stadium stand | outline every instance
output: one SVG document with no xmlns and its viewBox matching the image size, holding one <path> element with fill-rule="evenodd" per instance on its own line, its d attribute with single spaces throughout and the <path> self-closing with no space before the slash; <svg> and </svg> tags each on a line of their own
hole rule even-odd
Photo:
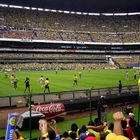
<svg viewBox="0 0 140 140">
<path fill-rule="evenodd" d="M 120 66 L 120 67 L 125 68 L 139 67 L 140 65 L 140 59 L 139 55 L 125 55 L 127 56 L 124 55 L 122 56 L 113 56 L 114 61 L 118 63 Z"/>
<path fill-rule="evenodd" d="M 139 42 L 139 38 L 140 34 L 139 29 L 139 25 L 140 15 L 112 16 L 106 16 L 102 15 L 98 16 L 82 15 L 59 13 L 58 12 L 54 13 L 49 11 L 42 11 L 22 9 L 13 8 L 1 7 L 0 12 L 1 17 L 0 20 L 0 39 L 21 39 L 20 42 L 22 43 L 12 42 L 13 43 L 3 42 L 1 43 L 0 64 L 15 63 L 23 63 L 21 62 L 29 63 L 33 63 L 34 59 L 38 63 L 42 63 L 42 65 L 48 65 L 52 64 L 51 70 L 57 67 L 60 69 L 73 69 L 75 64 L 80 65 L 80 69 L 84 68 L 88 69 L 90 63 L 92 69 L 101 68 L 111 68 L 126 67 L 121 60 L 117 61 L 118 58 L 113 59 L 111 65 L 106 54 L 117 53 L 121 50 L 124 54 L 127 53 L 133 53 L 133 46 L 104 46 L 95 46 L 97 45 L 89 46 L 82 46 L 72 45 L 72 47 L 66 44 L 64 45 L 60 44 L 57 48 L 55 45 L 37 44 L 32 44 L 32 40 L 38 40 L 35 42 L 39 42 L 40 40 L 63 41 L 72 41 L 80 43 L 88 42 L 115 43 L 132 43 Z M 134 58 L 134 65 L 128 66 L 131 67 L 138 65 L 138 61 L 135 62 Z M 56 61 L 59 65 L 54 67 L 53 66 Z M 91 55 L 89 55 L 89 49 L 91 49 Z M 138 45 L 134 48 L 139 50 Z M 64 68 L 61 66 L 65 63 L 66 64 Z M 100 58 L 104 55 L 104 60 Z M 41 51 L 48 52 L 43 54 Z M 55 52 L 52 56 L 51 51 Z M 4 67 L 8 67 L 3 65 L 1 68 Z M 86 52 L 82 53 L 84 49 Z M 66 56 L 63 54 L 67 52 Z M 78 53 L 74 55 L 75 51 Z M 93 59 L 93 52 L 95 57 Z M 96 53 L 100 54 L 100 57 L 98 54 L 98 57 Z M 40 68 L 43 66 L 39 66 L 39 70 Z M 14 68 L 15 66 L 10 65 Z M 5 49 L 7 51 L 5 54 Z M 29 66 L 30 68 L 33 66 Z M 136 55 L 132 56 L 135 57 Z"/>
<path fill-rule="evenodd" d="M 12 8 L 0 7 L 0 39 L 2 40 L 0 43 L 0 70 L 54 70 L 58 69 L 62 70 L 101 69 L 107 69 L 130 68 L 137 66 L 140 67 L 139 45 L 126 45 L 122 43 L 134 43 L 140 42 L 140 15 L 112 16 L 106 16 L 102 15 L 98 16 L 68 14 L 62 13 L 57 13 L 33 10 L 29 10 Z M 136 125 L 134 119 L 133 120 L 135 125 L 133 127 L 129 126 L 130 131 L 133 136 L 131 137 L 127 133 L 123 133 L 115 128 L 121 128 L 120 123 L 124 117 L 122 113 L 118 112 L 113 115 L 114 121 L 114 130 L 112 129 L 106 132 L 107 124 L 100 124 L 100 131 L 97 127 L 99 128 L 99 125 L 89 126 L 84 126 L 79 129 L 79 133 L 77 136 L 77 131 L 70 130 L 70 133 L 62 135 L 55 126 L 55 121 L 52 127 L 52 125 L 43 120 L 42 121 L 45 125 L 51 127 L 52 131 L 51 132 L 46 129 L 46 133 L 42 132 L 42 124 L 39 128 L 41 132 L 40 140 L 51 138 L 54 140 L 56 138 L 60 139 L 60 135 L 63 140 L 67 139 L 72 140 L 90 140 L 106 140 L 111 140 L 110 136 L 111 137 L 120 137 L 127 140 L 127 138 L 135 140 L 139 140 L 140 136 L 139 125 Z M 15 104 L 13 99 L 17 97 L 10 97 L 2 100 L 8 104 L 9 102 Z M 61 41 L 73 41 L 77 43 L 77 44 L 60 44 Z M 59 44 L 57 43 L 48 44 L 44 42 L 49 40 L 54 41 L 60 41 Z M 114 46 L 113 43 L 121 43 L 124 45 L 120 46 Z M 116 94 L 115 96 L 119 103 L 121 97 Z M 104 43 L 101 45 L 89 45 L 94 42 L 95 43 Z M 20 41 L 14 40 L 11 41 L 11 39 L 20 39 Z M 42 95 L 42 102 L 43 100 L 46 95 Z M 62 96 L 57 97 L 58 102 Z M 84 42 L 88 43 L 90 44 L 83 45 Z M 111 45 L 103 44 L 105 43 L 111 43 Z M 38 101 L 38 97 L 35 97 L 36 101 Z M 83 108 L 83 102 L 79 105 L 81 105 Z M 17 131 L 14 137 L 17 137 Z M 122 131 L 126 132 L 126 128 Z M 43 43 L 41 43 L 42 39 L 44 41 Z M 117 88 L 116 93 L 119 92 Z M 88 102 L 86 105 L 89 106 Z M 32 42 L 35 40 L 37 42 Z M 104 95 L 106 93 L 103 91 Z M 82 44 L 78 44 L 80 42 Z M 85 96 L 87 98 L 86 93 Z"/>
<path fill-rule="evenodd" d="M 140 30 L 139 26 L 140 16 L 138 15 L 128 16 L 105 16 L 101 15 L 101 16 L 80 15 L 76 15 L 61 13 L 57 13 L 41 11 L 36 11 L 22 9 L 8 8 L 1 7 L 0 12 L 1 17 L 0 28 L 0 37 L 3 38 L 13 38 L 32 39 L 43 40 L 41 39 L 50 40 L 60 40 L 88 42 L 139 42 Z"/>
</svg>

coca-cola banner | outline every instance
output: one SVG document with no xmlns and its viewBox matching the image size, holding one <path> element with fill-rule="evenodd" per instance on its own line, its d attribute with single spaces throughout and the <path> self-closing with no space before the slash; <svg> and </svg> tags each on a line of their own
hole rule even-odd
<svg viewBox="0 0 140 140">
<path fill-rule="evenodd" d="M 65 114 L 65 109 L 64 104 L 60 103 L 54 103 L 56 104 L 53 103 L 51 104 L 46 104 L 36 105 L 32 107 L 32 110 L 37 111 L 42 113 L 47 117 L 51 117 L 60 116 Z"/>
</svg>

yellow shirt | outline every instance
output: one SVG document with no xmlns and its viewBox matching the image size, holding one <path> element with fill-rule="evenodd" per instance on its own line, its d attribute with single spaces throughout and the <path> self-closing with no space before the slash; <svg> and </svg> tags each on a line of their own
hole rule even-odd
<svg viewBox="0 0 140 140">
<path fill-rule="evenodd" d="M 140 77 L 138 81 L 138 85 L 140 88 Z"/>
<path fill-rule="evenodd" d="M 45 80 L 45 85 L 49 85 L 49 80 Z"/>
<path fill-rule="evenodd" d="M 132 140 L 139 140 L 137 138 L 133 138 Z"/>
<path fill-rule="evenodd" d="M 74 76 L 74 80 L 77 80 L 77 76 Z"/>
<path fill-rule="evenodd" d="M 130 140 L 130 139 L 122 135 L 117 135 L 114 133 L 110 133 L 106 136 L 106 140 Z"/>
<path fill-rule="evenodd" d="M 99 140 L 100 140 L 100 132 L 97 132 L 92 129 L 88 129 L 88 132 L 95 135 L 96 139 Z"/>
</svg>

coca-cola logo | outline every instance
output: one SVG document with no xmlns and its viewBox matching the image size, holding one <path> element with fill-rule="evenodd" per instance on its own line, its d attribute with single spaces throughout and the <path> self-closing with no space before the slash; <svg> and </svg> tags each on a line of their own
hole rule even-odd
<svg viewBox="0 0 140 140">
<path fill-rule="evenodd" d="M 65 108 L 63 104 L 61 103 L 57 104 L 46 104 L 35 106 L 33 106 L 32 110 L 40 112 L 48 116 L 52 116 L 65 112 Z"/>
</svg>

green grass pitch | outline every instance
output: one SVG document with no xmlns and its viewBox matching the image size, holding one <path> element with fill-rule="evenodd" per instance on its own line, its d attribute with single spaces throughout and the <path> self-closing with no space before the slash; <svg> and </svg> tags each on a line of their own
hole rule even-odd
<svg viewBox="0 0 140 140">
<path fill-rule="evenodd" d="M 125 73 L 126 73 L 126 69 L 118 69 L 114 70 L 91 70 L 90 72 L 86 70 L 82 70 L 82 75 L 81 79 L 79 76 L 78 79 L 78 86 L 73 86 L 73 78 L 76 73 L 78 77 L 78 74 L 78 71 L 74 70 L 60 70 L 56 75 L 55 71 L 51 70 L 45 71 L 16 71 L 16 76 L 18 80 L 17 88 L 16 90 L 12 87 L 11 82 L 11 78 L 12 72 L 7 72 L 8 76 L 9 77 L 5 78 L 4 73 L 5 72 L 0 72 L 0 96 L 19 95 L 24 94 L 25 84 L 24 82 L 26 77 L 29 77 L 30 79 L 30 84 L 32 92 L 32 94 L 41 93 L 43 93 L 44 89 L 41 88 L 39 80 L 41 75 L 43 75 L 44 78 L 49 78 L 50 86 L 50 91 L 52 92 L 56 92 L 67 91 L 84 89 L 95 88 L 111 87 L 115 87 L 118 86 L 118 81 L 121 80 L 122 80 L 122 82 L 123 86 L 130 85 L 137 85 L 137 80 L 135 82 L 134 77 L 133 79 L 134 71 L 133 69 L 128 69 L 129 75 L 129 80 L 126 80 Z M 137 78 L 138 80 L 139 76 L 137 76 Z"/>
</svg>

